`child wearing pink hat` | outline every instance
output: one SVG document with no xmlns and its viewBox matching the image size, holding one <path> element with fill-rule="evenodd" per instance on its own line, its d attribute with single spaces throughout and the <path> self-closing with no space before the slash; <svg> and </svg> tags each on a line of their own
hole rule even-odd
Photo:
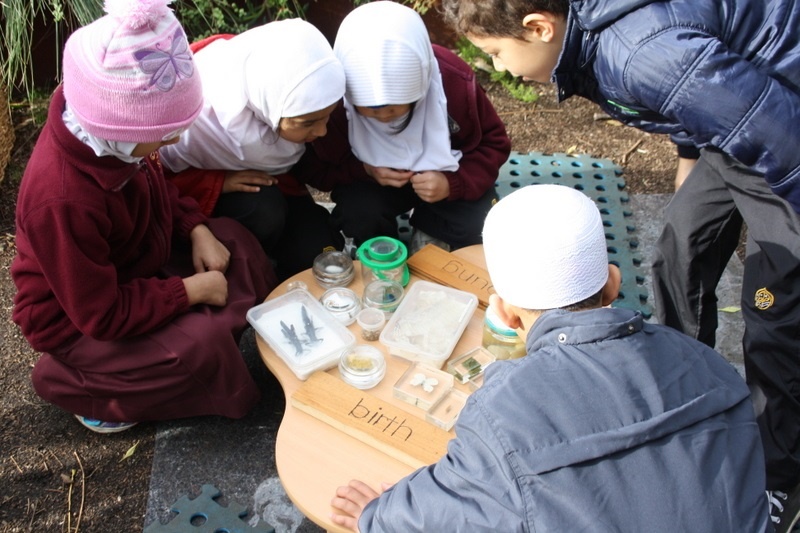
<svg viewBox="0 0 800 533">
<path fill-rule="evenodd" d="M 34 389 L 43 399 L 75 415 L 90 430 L 106 433 L 126 430 L 137 422 L 203 415 L 243 417 L 261 396 L 238 350 L 238 338 L 246 326 L 246 310 L 264 298 L 276 282 L 270 265 L 254 238 L 237 223 L 228 219 L 207 220 L 194 200 L 180 197 L 176 188 L 165 180 L 157 149 L 176 142 L 202 109 L 202 89 L 183 30 L 164 0 L 109 0 L 105 6 L 107 15 L 73 33 L 65 45 L 63 83 L 53 94 L 48 117 L 22 179 L 16 211 L 17 253 L 10 271 L 17 288 L 13 318 L 34 349 L 43 353 L 31 373 Z"/>
</svg>

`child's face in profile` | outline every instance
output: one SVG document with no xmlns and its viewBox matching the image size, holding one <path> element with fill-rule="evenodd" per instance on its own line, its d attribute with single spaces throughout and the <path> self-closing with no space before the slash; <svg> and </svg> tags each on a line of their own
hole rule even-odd
<svg viewBox="0 0 800 533">
<path fill-rule="evenodd" d="M 544 13 L 534 13 L 525 17 L 524 24 L 527 30 L 524 39 L 508 37 L 484 36 L 468 33 L 467 38 L 477 47 L 492 57 L 495 70 L 506 71 L 525 80 L 546 83 L 551 81 L 552 74 L 558 62 L 563 46 L 563 42 L 566 29 L 566 20 Z"/>
<path fill-rule="evenodd" d="M 281 118 L 278 130 L 280 137 L 288 141 L 299 144 L 311 142 L 327 133 L 327 124 L 330 116 L 338 104 L 338 102 L 319 111 L 293 117 L 287 117 Z"/>
<path fill-rule="evenodd" d="M 527 81 L 533 81 L 545 83 L 550 82 L 552 74 L 557 62 L 560 49 L 553 53 L 543 47 L 538 47 L 532 42 L 506 37 L 480 37 L 469 34 L 468 38 L 472 43 L 492 58 L 494 68 L 498 71 L 506 71 Z"/>
<path fill-rule="evenodd" d="M 373 106 L 369 107 L 363 106 L 354 106 L 357 112 L 361 115 L 365 117 L 377 120 L 383 123 L 388 123 L 396 120 L 406 115 L 411 110 L 411 104 L 400 104 L 394 105 Z"/>
</svg>

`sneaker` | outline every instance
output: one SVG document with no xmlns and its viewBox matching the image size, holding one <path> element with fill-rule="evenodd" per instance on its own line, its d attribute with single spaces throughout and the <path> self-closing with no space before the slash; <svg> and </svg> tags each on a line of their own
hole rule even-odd
<svg viewBox="0 0 800 533">
<path fill-rule="evenodd" d="M 76 419 L 84 426 L 90 430 L 99 433 L 114 433 L 127 430 L 138 424 L 135 422 L 131 423 L 123 422 L 106 422 L 81 416 L 75 415 Z"/>
<path fill-rule="evenodd" d="M 770 519 L 776 533 L 796 533 L 800 532 L 800 485 L 797 485 L 788 492 L 776 491 L 766 491 L 768 499 Z"/>
<path fill-rule="evenodd" d="M 769 513 L 773 526 L 778 527 L 781 522 L 782 515 L 788 498 L 788 494 L 780 491 L 766 491 L 769 505 Z"/>
</svg>

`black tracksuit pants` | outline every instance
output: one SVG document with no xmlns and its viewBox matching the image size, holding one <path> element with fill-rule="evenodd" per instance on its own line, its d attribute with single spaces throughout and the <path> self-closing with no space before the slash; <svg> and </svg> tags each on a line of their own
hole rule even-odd
<svg viewBox="0 0 800 533">
<path fill-rule="evenodd" d="M 666 208 L 664 229 L 657 243 L 653 263 L 655 303 L 658 320 L 714 347 L 717 322 L 716 287 L 728 261 L 737 246 L 743 219 L 748 233 L 741 304 L 745 327 L 743 346 L 746 375 L 761 432 L 767 464 L 767 489 L 785 491 L 800 482 L 800 217 L 787 202 L 772 193 L 764 178 L 716 149 L 703 149 L 699 160 L 689 177 Z"/>
</svg>

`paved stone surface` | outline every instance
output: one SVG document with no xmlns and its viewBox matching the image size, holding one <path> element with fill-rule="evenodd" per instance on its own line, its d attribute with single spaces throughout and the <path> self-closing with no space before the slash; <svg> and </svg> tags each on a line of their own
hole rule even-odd
<svg viewBox="0 0 800 533">
<path fill-rule="evenodd" d="M 246 332 L 241 344 L 242 351 L 263 393 L 262 400 L 253 412 L 243 419 L 236 421 L 213 417 L 182 420 L 159 424 L 155 448 L 145 526 L 156 520 L 163 522 L 169 519 L 171 505 L 186 494 L 195 495 L 201 492 L 202 485 L 211 483 L 221 491 L 224 499 L 250 509 L 252 525 L 260 519 L 274 527 L 277 533 L 318 532 L 323 531 L 303 516 L 291 503 L 282 488 L 275 467 L 275 439 L 285 403 L 279 384 L 263 364 L 258 354 L 252 329 Z M 670 195 L 643 195 L 630 198 L 640 244 L 644 270 L 649 273 L 651 252 L 661 227 L 663 210 L 669 199 Z M 743 331 L 740 312 L 721 312 L 717 349 L 742 372 L 741 340 Z M 739 308 L 742 264 L 735 255 L 723 276 L 718 293 L 720 307 Z M 653 294 L 649 274 L 644 283 L 649 295 Z"/>
</svg>

